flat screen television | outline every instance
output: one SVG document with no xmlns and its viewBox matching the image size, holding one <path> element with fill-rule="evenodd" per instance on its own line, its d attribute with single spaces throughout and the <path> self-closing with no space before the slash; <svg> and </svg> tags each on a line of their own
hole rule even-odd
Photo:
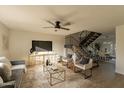
<svg viewBox="0 0 124 93">
<path fill-rule="evenodd" d="M 44 41 L 32 40 L 32 50 L 35 51 L 52 51 L 52 41 Z"/>
</svg>

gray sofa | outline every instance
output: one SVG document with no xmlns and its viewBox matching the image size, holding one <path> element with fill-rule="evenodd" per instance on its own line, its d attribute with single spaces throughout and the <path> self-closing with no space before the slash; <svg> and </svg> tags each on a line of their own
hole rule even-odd
<svg viewBox="0 0 124 93">
<path fill-rule="evenodd" d="M 26 67 L 25 62 L 24 60 L 10 61 L 8 63 L 8 60 L 5 60 L 1 61 L 0 59 L 0 77 L 1 77 L 3 81 L 4 82 L 0 83 L 0 88 L 19 88 L 21 83 L 22 79 L 23 76 L 26 71 Z"/>
</svg>

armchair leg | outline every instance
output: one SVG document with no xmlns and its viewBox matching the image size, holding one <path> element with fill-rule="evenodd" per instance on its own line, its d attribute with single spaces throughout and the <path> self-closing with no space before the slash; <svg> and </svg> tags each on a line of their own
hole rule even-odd
<svg viewBox="0 0 124 93">
<path fill-rule="evenodd" d="M 90 69 L 91 71 L 91 77 L 92 75 L 92 68 Z"/>
<path fill-rule="evenodd" d="M 84 78 L 86 79 L 87 78 L 86 71 L 85 69 L 84 74 Z"/>
<path fill-rule="evenodd" d="M 74 65 L 73 69 L 75 73 L 77 72 L 76 67 Z"/>
<path fill-rule="evenodd" d="M 82 71 L 83 70 L 76 68 L 78 67 L 73 67 L 74 72 L 77 73 Z"/>
<path fill-rule="evenodd" d="M 69 68 L 69 63 L 67 61 L 67 68 Z"/>
<path fill-rule="evenodd" d="M 90 75 L 87 75 L 86 71 L 88 71 L 86 70 L 85 69 L 83 74 L 85 79 L 90 78 L 92 75 L 92 68 L 88 70 L 91 70 L 90 71 Z"/>
</svg>

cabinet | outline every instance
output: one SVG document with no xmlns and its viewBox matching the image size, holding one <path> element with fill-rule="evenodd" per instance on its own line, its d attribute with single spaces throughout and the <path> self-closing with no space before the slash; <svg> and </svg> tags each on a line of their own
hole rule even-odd
<svg viewBox="0 0 124 93">
<path fill-rule="evenodd" d="M 58 58 L 58 55 L 54 53 L 49 53 L 51 54 L 47 53 L 44 53 L 40 54 L 30 54 L 28 59 L 29 61 L 28 60 L 29 64 L 29 65 L 33 65 L 42 64 L 46 64 L 46 60 L 49 59 L 51 63 L 56 63 Z"/>
</svg>

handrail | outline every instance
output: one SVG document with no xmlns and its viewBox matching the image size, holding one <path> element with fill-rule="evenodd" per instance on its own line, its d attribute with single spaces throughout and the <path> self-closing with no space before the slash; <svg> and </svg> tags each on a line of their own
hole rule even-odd
<svg viewBox="0 0 124 93">
<path fill-rule="evenodd" d="M 84 40 L 88 35 L 90 32 L 88 30 L 84 30 L 80 33 L 79 38 L 80 36 L 80 41 Z M 82 35 L 83 35 L 83 36 L 82 37 Z"/>
<path fill-rule="evenodd" d="M 84 32 L 83 30 L 80 34 L 80 38 L 83 32 L 84 34 Z"/>
</svg>

